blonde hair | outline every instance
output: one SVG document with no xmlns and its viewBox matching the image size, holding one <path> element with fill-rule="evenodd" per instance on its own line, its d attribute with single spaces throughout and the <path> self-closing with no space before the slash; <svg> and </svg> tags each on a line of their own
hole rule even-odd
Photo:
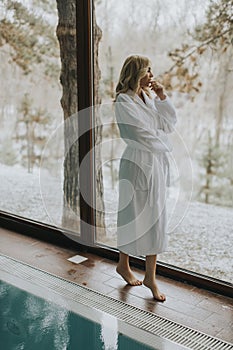
<svg viewBox="0 0 233 350">
<path fill-rule="evenodd" d="M 116 87 L 116 95 L 115 99 L 121 93 L 125 93 L 126 91 L 130 89 L 134 91 L 136 94 L 136 92 L 140 86 L 140 81 L 146 74 L 150 65 L 150 61 L 147 57 L 143 56 L 136 55 L 132 55 L 128 57 L 127 57 L 125 61 L 121 70 L 119 79 L 118 83 Z M 144 89 L 148 96 L 150 96 L 150 94 L 149 89 L 144 88 Z"/>
</svg>

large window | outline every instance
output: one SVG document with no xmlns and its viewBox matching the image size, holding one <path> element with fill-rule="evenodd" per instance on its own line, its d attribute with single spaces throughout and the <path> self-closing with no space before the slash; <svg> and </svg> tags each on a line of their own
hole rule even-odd
<svg viewBox="0 0 233 350">
<path fill-rule="evenodd" d="M 103 196 L 105 220 L 105 231 L 98 236 L 96 241 L 116 247 L 116 231 L 119 159 L 125 147 L 124 142 L 120 141 L 112 107 L 114 96 L 114 91 L 122 64 L 127 56 L 136 53 L 150 57 L 154 74 L 164 85 L 176 106 L 178 117 L 177 131 L 172 135 L 174 150 L 170 161 L 172 172 L 172 182 L 168 192 L 169 248 L 167 252 L 159 256 L 159 260 L 186 269 L 227 281 L 232 281 L 233 258 L 229 243 L 232 239 L 233 216 L 232 207 L 233 202 L 232 157 L 233 144 L 232 133 L 232 59 L 233 52 L 229 34 L 231 25 L 230 18 L 232 11 L 229 1 L 215 1 L 216 5 L 209 1 L 169 1 L 116 1 L 109 0 L 105 1 L 95 1 L 97 25 L 102 29 L 102 37 L 99 48 L 99 65 L 102 73 L 99 89 L 103 106 L 100 113 L 103 126 L 101 143 L 102 147 L 101 160 L 97 158 L 97 166 L 101 163 L 103 178 Z"/>
<path fill-rule="evenodd" d="M 232 208 L 233 200 L 233 155 L 232 90 L 232 44 L 230 36 L 232 29 L 232 14 L 231 1 L 221 0 L 163 0 L 123 1 L 104 0 L 83 1 L 43 0 L 11 1 L 3 0 L 0 5 L 0 69 L 2 82 L 0 100 L 0 137 L 1 195 L 0 210 L 28 219 L 57 227 L 74 239 L 89 245 L 116 247 L 116 227 L 118 196 L 118 179 L 119 161 L 125 145 L 119 136 L 113 109 L 114 91 L 123 61 L 129 54 L 138 53 L 151 57 L 153 73 L 164 85 L 177 108 L 178 122 L 176 131 L 172 136 L 174 150 L 170 158 L 172 181 L 168 191 L 169 251 L 158 257 L 160 261 L 226 281 L 232 281 L 233 259 L 231 247 L 233 222 Z"/>
<path fill-rule="evenodd" d="M 75 132 L 77 121 L 75 114 L 77 110 L 77 79 L 71 68 L 76 66 L 76 16 L 75 7 L 68 6 L 65 13 L 56 0 L 50 1 L 30 0 L 28 1 L 2 1 L 0 15 L 0 30 L 1 34 L 0 47 L 1 94 L 0 99 L 1 146 L 0 151 L 1 175 L 1 203 L 0 210 L 32 220 L 80 232 L 79 221 L 78 186 L 78 140 Z M 66 16 L 71 10 L 73 15 L 69 17 L 69 24 Z M 60 69 L 65 65 L 71 67 L 65 71 Z M 68 119 L 72 114 L 74 118 Z M 59 54 L 67 51 L 67 54 Z M 58 16 L 60 20 L 58 27 Z"/>
</svg>

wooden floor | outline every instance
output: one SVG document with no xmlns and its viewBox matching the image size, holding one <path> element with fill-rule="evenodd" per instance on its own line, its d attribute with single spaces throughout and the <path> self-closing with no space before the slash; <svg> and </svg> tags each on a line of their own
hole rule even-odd
<svg viewBox="0 0 233 350">
<path fill-rule="evenodd" d="M 229 342 L 233 342 L 233 300 L 229 298 L 219 295 L 179 282 L 159 276 L 158 281 L 160 289 L 166 294 L 167 300 L 163 303 L 157 302 L 152 299 L 150 292 L 147 288 L 143 286 L 131 287 L 126 284 L 115 271 L 116 263 L 92 254 L 64 248 L 40 241 L 33 238 L 9 231 L 0 228 L 0 252 L 36 267 L 77 283 L 84 285 L 125 302 L 165 317 L 172 320 L 214 336 Z M 70 263 L 67 259 L 78 254 L 89 258 L 85 262 L 78 264 Z M 143 271 L 135 269 L 133 269 L 139 278 L 143 279 Z"/>
</svg>

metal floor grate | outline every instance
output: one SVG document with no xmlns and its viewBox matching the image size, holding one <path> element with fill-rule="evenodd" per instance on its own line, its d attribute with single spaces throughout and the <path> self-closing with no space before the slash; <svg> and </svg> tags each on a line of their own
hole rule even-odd
<svg viewBox="0 0 233 350">
<path fill-rule="evenodd" d="M 131 325 L 186 347 L 193 350 L 233 350 L 233 344 L 224 341 L 180 324 L 165 318 L 120 301 L 84 286 L 71 282 L 8 257 L 0 254 L 0 270 L 28 281 L 36 285 L 48 288 L 62 296 L 69 298 L 79 303 L 107 313 Z"/>
</svg>

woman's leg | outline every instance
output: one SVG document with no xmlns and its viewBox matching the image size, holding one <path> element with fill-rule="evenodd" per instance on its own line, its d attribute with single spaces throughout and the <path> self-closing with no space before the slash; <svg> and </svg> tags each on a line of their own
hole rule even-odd
<svg viewBox="0 0 233 350">
<path fill-rule="evenodd" d="M 143 284 L 151 290 L 154 298 L 159 301 L 165 301 L 166 299 L 165 295 L 160 292 L 157 286 L 156 281 L 155 274 L 156 276 L 156 262 L 157 256 L 155 255 L 148 255 L 150 256 L 146 256 L 146 270 L 145 277 L 143 281 Z"/>
<path fill-rule="evenodd" d="M 126 282 L 130 285 L 135 286 L 141 285 L 142 283 L 142 281 L 138 280 L 133 274 L 130 268 L 129 263 L 129 255 L 121 252 L 119 254 L 119 261 L 116 269 L 117 273 L 121 275 Z"/>
</svg>

